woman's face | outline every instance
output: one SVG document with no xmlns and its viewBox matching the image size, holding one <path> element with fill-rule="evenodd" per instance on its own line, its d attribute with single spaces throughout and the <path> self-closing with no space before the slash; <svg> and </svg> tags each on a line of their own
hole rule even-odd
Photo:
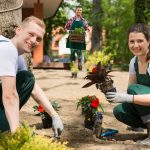
<svg viewBox="0 0 150 150">
<path fill-rule="evenodd" d="M 136 56 L 145 56 L 147 54 L 149 43 L 149 41 L 147 41 L 144 34 L 140 32 L 131 32 L 129 35 L 128 42 L 128 46 L 131 52 Z"/>
</svg>

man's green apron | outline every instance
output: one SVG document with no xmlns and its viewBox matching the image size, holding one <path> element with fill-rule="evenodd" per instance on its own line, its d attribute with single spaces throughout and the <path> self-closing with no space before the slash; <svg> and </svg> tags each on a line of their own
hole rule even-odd
<svg viewBox="0 0 150 150">
<path fill-rule="evenodd" d="M 121 104 L 120 104 L 115 107 L 113 112 L 116 118 L 120 121 L 130 126 L 135 127 L 145 127 L 145 126 L 142 121 L 141 117 L 146 115 L 150 114 L 150 106 L 143 106 L 131 103 L 123 103 Z M 148 73 L 144 74 L 139 74 L 138 66 L 138 62 L 137 57 L 134 65 L 136 73 L 137 79 L 137 84 L 133 84 L 128 87 L 127 93 L 130 94 L 136 95 L 141 94 L 150 94 L 150 75 Z"/>
<path fill-rule="evenodd" d="M 35 79 L 32 73 L 28 71 L 21 71 L 17 73 L 16 78 L 16 87 L 19 97 L 19 102 L 20 110 L 25 103 L 26 103 L 30 96 L 34 86 L 35 80 Z M 9 124 L 7 119 L 6 116 L 3 104 L 2 95 L 2 85 L 0 82 L 0 132 L 6 131 L 10 130 Z"/>
<path fill-rule="evenodd" d="M 71 61 L 75 61 L 75 53 L 77 53 L 78 59 L 81 59 L 82 51 L 83 50 L 87 49 L 86 48 L 86 47 L 85 43 L 82 43 L 70 42 L 68 38 L 66 45 L 67 48 L 70 48 L 71 52 L 70 59 Z M 72 25 L 70 30 L 75 30 L 75 28 L 79 28 L 84 27 L 83 22 L 81 21 L 77 21 L 75 20 Z"/>
</svg>

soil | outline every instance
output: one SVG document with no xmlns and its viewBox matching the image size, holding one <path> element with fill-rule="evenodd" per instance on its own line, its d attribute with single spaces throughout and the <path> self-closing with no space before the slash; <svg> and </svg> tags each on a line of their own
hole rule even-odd
<svg viewBox="0 0 150 150">
<path fill-rule="evenodd" d="M 77 78 L 71 78 L 71 72 L 68 70 L 61 70 L 45 69 L 47 70 L 40 69 L 36 69 L 33 71 L 36 78 L 36 82 L 38 83 L 45 92 L 48 97 L 52 100 L 56 100 L 61 106 L 59 113 L 64 125 L 64 129 L 60 141 L 68 141 L 68 146 L 73 148 L 76 150 L 139 150 L 150 149 L 150 148 L 142 146 L 137 145 L 135 141 L 146 138 L 146 130 L 144 130 L 144 133 L 140 132 L 135 132 L 126 130 L 127 126 L 120 122 L 115 119 L 112 112 L 113 108 L 116 104 L 111 104 L 107 102 L 103 93 L 96 89 L 95 84 L 87 88 L 82 88 L 83 85 L 89 81 L 83 79 L 87 73 L 86 71 L 80 71 Z M 93 135 L 91 130 L 84 128 L 84 118 L 81 113 L 81 109 L 76 110 L 76 104 L 78 100 L 82 97 L 88 95 L 96 95 L 100 100 L 102 104 L 104 109 L 103 120 L 103 128 L 110 128 L 115 129 L 119 131 L 119 133 L 101 139 L 97 138 Z M 31 97 L 23 108 L 22 107 L 21 114 L 21 121 L 25 121 L 31 126 L 36 126 L 36 133 L 44 135 L 48 137 L 53 137 L 53 133 L 52 129 L 43 129 L 41 118 L 39 116 L 35 116 L 35 113 L 32 107 L 37 104 Z M 117 88 L 117 90 L 122 92 L 126 91 L 128 78 L 128 73 L 119 71 L 113 71 L 109 74 L 113 75 L 112 79 L 114 80 L 114 84 Z"/>
</svg>

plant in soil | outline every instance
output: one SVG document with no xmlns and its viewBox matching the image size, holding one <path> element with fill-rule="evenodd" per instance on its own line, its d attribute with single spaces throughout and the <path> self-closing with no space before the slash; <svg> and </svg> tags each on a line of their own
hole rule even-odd
<svg viewBox="0 0 150 150">
<path fill-rule="evenodd" d="M 82 113 L 85 117 L 84 123 L 85 127 L 91 129 L 93 128 L 97 113 L 98 112 L 102 111 L 103 112 L 104 112 L 103 108 L 99 101 L 99 100 L 95 95 L 91 96 L 87 95 L 89 96 L 85 96 L 80 99 L 79 100 L 77 103 L 77 110 L 80 106 L 82 109 Z"/>
<path fill-rule="evenodd" d="M 102 64 L 101 66 L 101 62 L 97 62 L 99 63 L 96 65 L 97 66 L 93 68 L 91 72 L 89 72 L 87 76 L 84 78 L 91 81 L 89 82 L 82 87 L 82 88 L 86 88 L 94 84 L 96 85 L 96 88 L 101 90 L 104 94 L 109 91 L 111 91 L 115 92 L 116 90 L 114 86 L 113 85 L 113 80 L 112 80 L 110 75 L 107 74 L 112 71 L 107 71 L 105 67 Z"/>
<path fill-rule="evenodd" d="M 52 119 L 50 115 L 44 110 L 42 106 L 38 105 L 40 106 L 33 106 L 34 110 L 35 111 L 39 112 L 35 115 L 40 116 L 41 116 L 42 121 L 43 125 L 44 128 L 48 128 L 52 127 Z M 56 101 L 51 101 L 51 103 L 54 109 L 58 112 L 61 107 Z"/>
</svg>

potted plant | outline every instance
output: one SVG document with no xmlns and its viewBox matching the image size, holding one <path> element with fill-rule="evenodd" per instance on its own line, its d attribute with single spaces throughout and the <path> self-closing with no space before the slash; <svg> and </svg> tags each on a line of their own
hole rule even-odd
<svg viewBox="0 0 150 150">
<path fill-rule="evenodd" d="M 84 43 L 85 41 L 85 31 L 83 27 L 79 27 L 81 28 L 75 28 L 75 29 L 70 31 L 69 34 L 69 39 L 71 42 Z"/>
<path fill-rule="evenodd" d="M 77 74 L 79 71 L 79 70 L 76 63 L 74 62 L 73 61 L 70 65 L 70 69 L 72 74 L 72 78 L 77 78 Z"/>
<path fill-rule="evenodd" d="M 95 95 L 91 96 L 87 95 L 89 96 L 85 96 L 80 99 L 79 100 L 77 103 L 77 110 L 80 106 L 82 109 L 82 114 L 85 116 L 84 123 L 85 128 L 93 129 L 95 120 L 98 112 L 102 112 L 100 111 L 104 112 L 103 108 L 99 101 L 99 100 Z"/>
<path fill-rule="evenodd" d="M 41 116 L 42 121 L 44 129 L 45 128 L 51 128 L 52 126 L 52 119 L 50 115 L 44 110 L 42 106 L 38 105 L 40 106 L 33 106 L 34 110 L 35 111 L 39 112 L 35 115 L 40 116 Z M 61 107 L 56 101 L 51 101 L 51 103 L 54 109 L 58 112 Z"/>
<path fill-rule="evenodd" d="M 91 72 L 89 72 L 87 76 L 84 78 L 90 80 L 90 82 L 89 82 L 82 87 L 85 88 L 86 88 L 94 84 L 96 85 L 96 88 L 101 90 L 104 94 L 109 91 L 114 92 L 116 92 L 116 88 L 113 85 L 113 80 L 112 80 L 110 75 L 108 75 L 110 71 L 107 71 L 105 67 L 105 66 L 102 65 L 101 62 L 97 62 L 99 63 L 93 68 Z"/>
<path fill-rule="evenodd" d="M 87 53 L 87 57 L 85 65 L 88 71 L 91 72 L 93 67 L 97 65 L 99 62 L 100 60 L 101 62 L 101 63 L 107 70 L 111 70 L 112 68 L 113 61 L 116 54 L 115 55 L 115 51 L 112 50 L 111 52 L 107 53 L 105 49 L 107 48 L 103 49 L 102 51 L 95 51 L 93 54 Z"/>
</svg>

